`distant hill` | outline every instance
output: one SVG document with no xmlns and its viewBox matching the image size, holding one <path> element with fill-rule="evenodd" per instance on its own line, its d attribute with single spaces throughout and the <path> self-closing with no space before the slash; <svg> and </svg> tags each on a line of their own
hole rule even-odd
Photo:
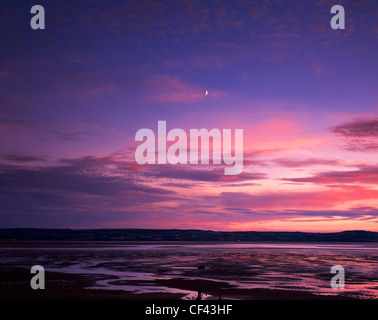
<svg viewBox="0 0 378 320">
<path fill-rule="evenodd" d="M 245 231 L 232 232 L 193 230 L 167 229 L 51 229 L 16 228 L 12 229 L 0 229 L 0 240 L 35 241 L 247 241 L 278 242 L 378 242 L 378 232 L 362 231 L 347 231 L 332 233 L 285 232 L 271 232 Z"/>
</svg>

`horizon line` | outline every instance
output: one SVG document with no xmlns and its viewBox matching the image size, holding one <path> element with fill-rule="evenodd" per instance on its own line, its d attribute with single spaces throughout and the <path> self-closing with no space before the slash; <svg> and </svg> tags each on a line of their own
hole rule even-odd
<svg viewBox="0 0 378 320">
<path fill-rule="evenodd" d="M 378 231 L 364 230 L 358 229 L 327 232 L 317 231 L 297 231 L 267 230 L 263 231 L 253 230 L 240 230 L 228 231 L 205 229 L 190 229 L 168 228 L 55 228 L 33 227 L 11 227 L 7 228 L 0 228 L 0 230 L 28 229 L 51 230 L 65 230 L 80 231 L 103 230 L 150 230 L 171 231 L 175 230 L 180 231 L 191 231 L 214 232 L 232 233 L 239 232 L 246 232 L 273 233 L 271 232 L 280 233 L 284 232 L 291 233 L 318 233 L 327 234 L 331 233 L 354 232 L 369 232 L 378 233 Z"/>
</svg>

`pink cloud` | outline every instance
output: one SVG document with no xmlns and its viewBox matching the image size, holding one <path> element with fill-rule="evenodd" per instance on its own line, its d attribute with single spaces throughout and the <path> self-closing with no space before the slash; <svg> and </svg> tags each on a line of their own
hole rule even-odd
<svg viewBox="0 0 378 320">
<path fill-rule="evenodd" d="M 329 190 L 306 192 L 286 192 L 264 193 L 259 195 L 244 193 L 235 193 L 227 192 L 221 193 L 219 199 L 221 204 L 227 207 L 235 207 L 244 208 L 252 210 L 326 210 L 330 210 L 339 205 L 343 205 L 347 202 L 358 201 L 374 200 L 378 198 L 378 190 L 369 189 L 357 186 L 345 188 L 342 186 L 336 188 L 330 192 Z"/>
<path fill-rule="evenodd" d="M 152 91 L 151 95 L 147 97 L 147 100 L 155 102 L 168 103 L 192 103 L 206 99 L 211 99 L 211 98 L 219 100 L 228 98 L 228 94 L 220 90 L 216 89 L 212 90 L 208 88 L 196 86 L 188 83 L 183 80 L 177 76 L 160 75 L 156 75 L 151 77 L 147 84 L 148 88 Z M 206 91 L 208 91 L 208 96 L 205 95 Z"/>
<path fill-rule="evenodd" d="M 301 159 L 282 158 L 278 158 L 271 161 L 283 167 L 294 168 L 312 166 L 320 165 L 324 165 L 337 166 L 344 165 L 344 162 L 340 160 L 332 159 L 311 158 Z"/>
</svg>

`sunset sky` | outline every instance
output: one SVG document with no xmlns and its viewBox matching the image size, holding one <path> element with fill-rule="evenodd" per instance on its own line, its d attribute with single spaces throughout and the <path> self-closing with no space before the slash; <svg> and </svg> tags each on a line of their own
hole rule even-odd
<svg viewBox="0 0 378 320">
<path fill-rule="evenodd" d="M 0 25 L 0 227 L 103 228 L 164 228 L 230 230 L 309 231 L 378 230 L 378 2 L 374 0 L 358 1 L 282 1 L 213 1 L 179 0 L 169 1 L 141 0 L 15 1 L 1 1 Z M 167 129 L 180 128 L 189 133 L 190 129 L 244 129 L 244 168 L 241 175 L 224 176 L 224 165 L 137 165 L 134 152 L 140 143 L 134 140 L 138 129 L 149 128 L 156 133 L 159 119 L 167 121 Z M 30 9 L 33 4 L 43 5 L 46 13 L 46 30 L 32 30 Z M 332 30 L 330 8 L 335 4 L 344 5 L 346 30 Z"/>
</svg>

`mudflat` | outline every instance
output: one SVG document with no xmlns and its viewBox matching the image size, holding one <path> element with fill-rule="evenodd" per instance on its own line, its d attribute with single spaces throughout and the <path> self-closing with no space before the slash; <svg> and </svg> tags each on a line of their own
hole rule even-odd
<svg viewBox="0 0 378 320">
<path fill-rule="evenodd" d="M 40 242 L 2 243 L 0 250 L 0 299 L 7 300 L 23 299 L 118 300 L 192 300 L 200 295 L 203 300 L 231 299 L 244 300 L 315 300 L 374 299 L 378 297 L 378 285 L 375 271 L 378 265 L 377 246 L 372 244 L 334 245 L 323 244 L 219 243 L 172 243 L 158 242 L 142 243 Z M 345 290 L 333 290 L 330 286 L 332 265 L 343 265 L 346 271 Z M 40 265 L 45 268 L 45 290 L 33 290 L 29 284 L 33 276 L 30 272 L 32 265 Z"/>
</svg>

